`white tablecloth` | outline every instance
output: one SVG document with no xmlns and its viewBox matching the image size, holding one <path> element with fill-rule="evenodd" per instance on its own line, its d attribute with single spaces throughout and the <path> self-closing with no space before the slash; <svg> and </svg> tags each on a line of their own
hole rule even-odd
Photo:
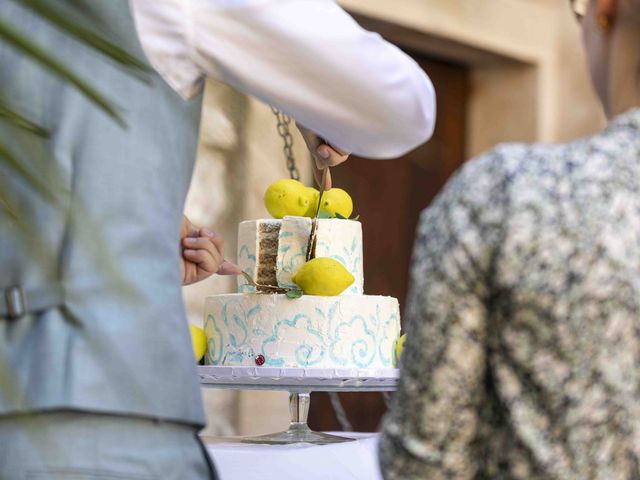
<svg viewBox="0 0 640 480">
<path fill-rule="evenodd" d="M 378 434 L 371 434 L 335 432 L 339 435 L 359 439 L 353 442 L 319 446 L 305 444 L 281 445 L 257 445 L 228 442 L 220 443 L 208 443 L 207 448 L 214 461 L 221 480 L 382 480 L 378 465 L 377 452 Z"/>
</svg>

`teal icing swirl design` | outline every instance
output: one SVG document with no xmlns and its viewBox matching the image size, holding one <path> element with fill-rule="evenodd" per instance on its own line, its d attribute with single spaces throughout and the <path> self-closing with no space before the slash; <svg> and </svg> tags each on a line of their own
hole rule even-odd
<svg viewBox="0 0 640 480">
<path fill-rule="evenodd" d="M 361 368 L 365 368 L 369 366 L 373 361 L 373 357 L 367 361 L 365 360 L 367 356 L 369 351 L 369 347 L 366 341 L 362 339 L 358 339 L 351 346 L 351 359 L 355 365 Z"/>
<path fill-rule="evenodd" d="M 357 315 L 347 322 L 342 322 L 337 325 L 329 350 L 331 359 L 340 365 L 346 366 L 350 363 L 360 368 L 365 368 L 371 365 L 374 360 L 376 355 L 375 341 L 375 333 L 367 327 L 366 320 L 361 315 Z M 350 354 L 350 358 L 345 356 L 346 352 L 342 353 L 341 357 L 336 347 L 343 344 L 341 332 L 346 329 L 352 329 L 356 323 L 361 323 L 365 338 L 360 337 L 351 343 L 346 345 Z"/>
<path fill-rule="evenodd" d="M 248 261 L 251 266 L 245 266 L 244 269 L 253 279 L 254 277 L 255 271 L 256 255 L 251 253 L 251 251 L 247 245 L 242 245 L 238 252 L 238 263 L 242 264 L 243 255 Z M 238 286 L 238 293 L 253 293 L 257 290 L 253 286 L 247 283 L 243 283 Z"/>
<path fill-rule="evenodd" d="M 398 316 L 395 311 L 391 316 L 387 317 L 383 323 L 382 321 L 382 330 L 383 334 L 378 344 L 378 354 L 383 365 L 387 367 L 391 367 L 393 363 L 393 357 L 394 343 L 397 338 L 392 339 L 389 337 L 390 327 L 398 323 Z M 376 313 L 379 321 L 380 314 L 378 305 L 376 309 Z M 386 345 L 386 349 L 382 347 Z"/>
<path fill-rule="evenodd" d="M 313 346 L 307 344 L 303 344 L 297 348 L 295 354 L 296 359 L 299 364 L 304 367 L 308 367 L 318 363 L 324 358 L 325 350 L 321 349 L 317 358 L 312 360 L 315 350 Z"/>
<path fill-rule="evenodd" d="M 240 260 L 244 254 L 248 260 L 251 261 L 256 262 L 256 255 L 251 253 L 250 248 L 246 245 L 242 245 L 238 253 L 238 258 Z"/>
<path fill-rule="evenodd" d="M 255 293 L 255 287 L 249 284 L 245 283 L 238 286 L 238 293 Z M 250 271 L 246 271 L 252 276 L 254 275 Z"/>
<path fill-rule="evenodd" d="M 327 333 L 330 347 L 335 341 L 335 333 L 337 330 L 335 326 L 336 316 L 340 306 L 340 301 L 338 296 L 338 300 L 331 305 L 326 311 L 326 315 L 322 309 L 316 308 L 316 310 L 321 318 L 323 322 L 326 326 L 324 329 Z M 331 351 L 330 354 L 331 357 Z"/>
<path fill-rule="evenodd" d="M 212 365 L 220 365 L 223 352 L 222 341 L 223 343 L 223 336 L 221 331 L 217 324 L 215 317 L 209 313 L 206 318 L 204 324 L 204 329 L 207 336 L 207 346 L 206 363 Z"/>
<path fill-rule="evenodd" d="M 233 308 L 233 304 L 225 304 L 222 310 L 223 322 L 229 329 L 229 341 L 232 347 L 237 348 L 246 343 L 248 333 L 248 329 L 245 320 L 247 316 L 244 311 L 238 312 L 229 313 L 230 307 Z M 234 325 L 238 327 L 242 336 L 238 337 L 230 332 Z"/>
<path fill-rule="evenodd" d="M 282 336 L 281 329 L 285 329 L 289 328 L 294 330 L 299 329 L 298 323 L 302 321 L 304 323 L 304 327 L 309 339 L 314 338 L 318 341 L 313 344 L 308 341 L 298 346 L 294 353 L 295 359 L 301 366 L 306 367 L 312 366 L 318 363 L 324 358 L 325 350 L 324 340 L 322 334 L 313 327 L 311 319 L 307 316 L 303 314 L 298 314 L 291 320 L 284 319 L 277 322 L 273 328 L 272 335 L 264 340 L 261 346 L 261 352 L 265 359 L 265 364 L 269 366 L 278 367 L 283 367 L 285 364 L 285 359 L 277 355 L 277 349 L 282 340 Z M 276 351 L 272 356 L 268 350 L 273 343 Z"/>
<path fill-rule="evenodd" d="M 307 246 L 305 245 L 299 249 L 294 251 L 290 245 L 283 245 L 279 247 L 278 260 L 276 266 L 276 270 L 278 273 L 278 282 L 281 287 L 296 287 L 292 281 L 286 282 L 281 279 L 284 273 L 289 279 L 306 261 L 306 254 Z M 286 237 L 285 233 L 289 233 L 291 232 L 286 232 L 280 235 Z M 288 236 L 293 236 L 291 233 Z"/>
<path fill-rule="evenodd" d="M 224 356 L 223 365 L 242 365 L 247 358 L 252 359 L 256 356 L 253 354 L 251 349 L 249 349 L 248 352 L 243 351 L 229 352 Z"/>
</svg>

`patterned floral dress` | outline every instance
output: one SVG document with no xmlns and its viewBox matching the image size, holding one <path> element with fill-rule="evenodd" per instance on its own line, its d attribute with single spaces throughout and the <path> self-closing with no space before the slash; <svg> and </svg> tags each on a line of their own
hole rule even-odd
<svg viewBox="0 0 640 480">
<path fill-rule="evenodd" d="M 640 108 L 618 117 L 604 132 L 592 138 L 558 146 L 506 145 L 465 165 L 421 217 L 414 252 L 405 329 L 409 334 L 402 362 L 401 382 L 385 424 L 380 446 L 382 469 L 387 480 L 441 479 L 640 479 Z"/>
</svg>

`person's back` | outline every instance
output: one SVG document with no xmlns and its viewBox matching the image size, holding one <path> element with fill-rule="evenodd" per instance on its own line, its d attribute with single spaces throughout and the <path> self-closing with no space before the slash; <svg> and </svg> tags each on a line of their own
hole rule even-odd
<svg viewBox="0 0 640 480">
<path fill-rule="evenodd" d="M 487 245 L 499 239 L 492 247 L 487 290 L 485 395 L 475 439 L 480 471 L 488 478 L 637 478 L 640 449 L 640 397 L 640 373 L 635 364 L 640 348 L 640 186 L 640 108 L 616 120 L 605 132 L 591 139 L 555 147 L 517 145 L 505 146 L 470 167 L 463 176 L 502 192 L 490 215 L 500 223 L 487 222 L 482 234 Z"/>
<path fill-rule="evenodd" d="M 590 58 L 597 90 L 612 93 L 602 99 L 613 122 L 600 135 L 562 146 L 505 145 L 463 167 L 430 208 L 423 213 L 416 240 L 406 328 L 409 333 L 402 360 L 402 375 L 381 443 L 381 463 L 385 479 L 449 479 L 470 478 L 505 479 L 640 479 L 640 318 L 640 108 L 640 85 L 626 73 L 640 71 L 639 33 L 640 1 L 612 2 L 593 1 L 583 22 L 588 45 L 594 46 L 594 36 L 609 47 L 615 60 L 603 66 L 601 58 Z M 600 78 L 608 78 L 614 85 L 599 85 Z M 619 57 L 628 63 L 619 71 Z M 611 68 L 603 77 L 598 70 Z"/>
<path fill-rule="evenodd" d="M 516 438 L 529 442 L 528 447 L 539 461 L 549 455 L 548 469 L 559 478 L 568 477 L 636 478 L 640 474 L 637 456 L 640 452 L 640 372 L 636 366 L 640 348 L 640 179 L 640 110 L 635 110 L 618 119 L 602 134 L 588 141 L 525 153 L 520 169 L 511 182 L 509 209 L 513 212 L 508 221 L 495 279 L 498 292 L 491 329 L 496 333 L 495 344 L 491 348 L 495 354 L 495 382 L 509 413 Z"/>
<path fill-rule="evenodd" d="M 501 241 L 494 252 L 486 330 L 487 372 L 491 385 L 486 394 L 495 414 L 480 418 L 481 427 L 478 432 L 479 453 L 487 460 L 485 474 L 491 479 L 505 463 L 510 465 L 510 478 L 639 478 L 640 445 L 640 371 L 636 366 L 640 351 L 640 152 L 640 109 L 633 110 L 614 121 L 606 131 L 594 138 L 559 147 L 515 146 L 500 148 L 491 160 L 501 177 L 504 203 L 494 206 L 504 216 L 497 234 Z M 533 469 L 524 475 L 513 470 L 519 465 Z M 491 421 L 502 423 L 497 430 Z"/>
</svg>

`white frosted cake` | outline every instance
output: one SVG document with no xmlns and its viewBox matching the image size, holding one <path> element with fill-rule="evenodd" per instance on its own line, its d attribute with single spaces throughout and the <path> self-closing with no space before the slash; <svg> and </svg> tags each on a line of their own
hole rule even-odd
<svg viewBox="0 0 640 480">
<path fill-rule="evenodd" d="M 319 219 L 314 257 L 330 257 L 340 262 L 355 278 L 355 282 L 339 296 L 319 296 L 307 295 L 293 299 L 284 294 L 258 292 L 240 276 L 237 294 L 207 296 L 205 304 L 204 327 L 209 343 L 204 362 L 209 365 L 236 366 L 256 366 L 318 368 L 389 368 L 394 366 L 394 347 L 400 333 L 399 307 L 396 298 L 363 295 L 362 234 L 360 222 L 341 219 Z M 281 220 L 268 219 L 242 222 L 239 226 L 238 245 L 238 265 L 258 283 L 286 288 L 296 287 L 290 277 L 306 262 L 306 253 L 312 221 L 305 217 L 286 217 Z"/>
<path fill-rule="evenodd" d="M 206 363 L 213 365 L 290 367 L 341 368 L 389 368 L 393 366 L 394 345 L 399 335 L 399 316 L 397 299 L 391 297 L 348 295 L 333 297 L 304 296 L 298 299 L 291 299 L 283 294 L 252 293 L 209 296 L 206 300 L 205 330 L 208 341 Z"/>
</svg>

